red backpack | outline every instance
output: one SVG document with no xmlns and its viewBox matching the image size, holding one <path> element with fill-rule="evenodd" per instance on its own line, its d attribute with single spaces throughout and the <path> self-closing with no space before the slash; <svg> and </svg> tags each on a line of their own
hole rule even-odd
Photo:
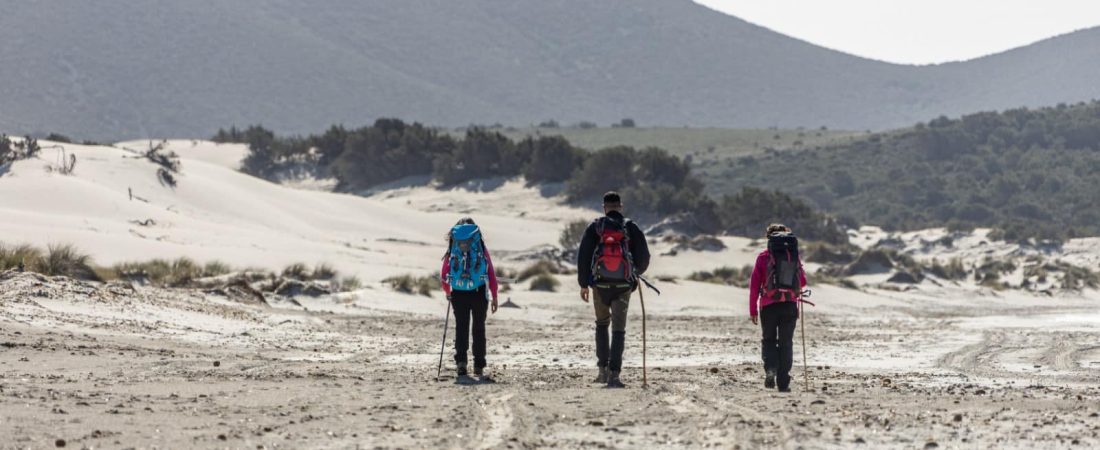
<svg viewBox="0 0 1100 450">
<path fill-rule="evenodd" d="M 629 248 L 629 234 L 626 226 L 631 222 L 627 219 L 621 224 L 602 217 L 597 223 L 596 231 L 599 237 L 599 241 L 594 254 L 592 265 L 592 272 L 596 287 L 601 288 L 627 288 L 632 287 L 635 281 L 634 265 Z"/>
</svg>

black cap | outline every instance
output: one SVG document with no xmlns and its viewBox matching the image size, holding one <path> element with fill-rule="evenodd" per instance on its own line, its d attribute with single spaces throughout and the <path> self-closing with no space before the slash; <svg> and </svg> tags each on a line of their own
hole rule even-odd
<svg viewBox="0 0 1100 450">
<path fill-rule="evenodd" d="M 610 192 L 605 193 L 603 197 L 603 204 L 608 205 L 618 205 L 622 203 L 621 198 L 618 192 L 612 191 L 608 191 Z"/>
</svg>

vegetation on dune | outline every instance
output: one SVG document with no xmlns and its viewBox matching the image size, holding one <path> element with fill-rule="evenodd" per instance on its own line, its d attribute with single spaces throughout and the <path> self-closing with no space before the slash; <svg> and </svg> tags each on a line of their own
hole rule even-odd
<svg viewBox="0 0 1100 450">
<path fill-rule="evenodd" d="M 530 284 L 530 290 L 534 291 L 555 292 L 560 285 L 560 282 L 552 275 L 543 273 L 533 278 Z"/>
<path fill-rule="evenodd" d="M 20 141 L 13 141 L 6 135 L 0 134 L 0 167 L 12 162 L 36 157 L 40 153 L 41 149 L 36 139 L 27 137 Z"/>
<path fill-rule="evenodd" d="M 1016 242 L 1032 238 L 1053 240 L 1100 235 L 1100 185 L 1094 181 L 1100 170 L 1100 102 L 1031 110 L 1023 109 L 973 114 L 956 119 L 941 118 L 900 131 L 873 135 L 847 143 L 806 150 L 741 158 L 726 175 L 738 185 L 772 188 L 811 200 L 818 207 L 863 223 L 879 224 L 889 229 L 908 230 L 949 225 L 953 230 L 995 226 L 999 231 L 992 237 Z"/>
<path fill-rule="evenodd" d="M 709 271 L 698 271 L 689 275 L 687 279 L 693 281 L 734 286 L 741 288 L 748 288 L 753 270 L 753 266 L 747 265 L 740 268 L 726 267 L 722 267 Z"/>
<path fill-rule="evenodd" d="M 60 244 L 50 245 L 44 250 L 28 245 L 11 246 L 0 244 L 0 271 L 19 270 L 51 276 L 61 276 L 88 281 L 104 281 L 123 280 L 167 288 L 208 288 L 212 279 L 228 276 L 241 278 L 250 283 L 265 281 L 268 285 L 265 291 L 274 292 L 288 281 L 314 283 L 325 290 L 333 292 L 345 292 L 358 289 L 363 285 L 358 278 L 353 276 L 342 276 L 330 265 L 320 264 L 311 269 L 303 264 L 294 264 L 278 273 L 260 269 L 236 269 L 221 261 L 210 261 L 202 265 L 189 258 L 183 257 L 172 260 L 158 259 L 136 262 L 126 262 L 107 267 L 95 265 L 91 257 L 70 244 Z"/>
<path fill-rule="evenodd" d="M 576 220 L 568 223 L 563 228 L 559 236 L 559 244 L 561 248 L 568 252 L 573 252 L 578 248 L 583 237 L 584 233 L 591 222 L 584 220 Z"/>
<path fill-rule="evenodd" d="M 424 296 L 431 296 L 432 292 L 440 289 L 440 283 L 437 277 L 433 274 L 425 276 L 418 276 L 407 274 L 387 278 L 383 280 L 383 283 L 388 285 L 396 291 L 408 294 L 416 294 Z"/>
<path fill-rule="evenodd" d="M 755 190 L 725 199 L 722 205 L 704 193 L 705 185 L 693 172 L 689 162 L 662 149 L 616 146 L 590 151 L 576 147 L 560 136 L 528 136 L 517 142 L 497 131 L 476 127 L 468 128 L 460 139 L 417 124 L 408 124 L 396 119 L 380 119 L 370 126 L 353 129 L 335 126 L 319 135 L 282 138 L 259 126 L 240 129 L 218 130 L 215 140 L 246 142 L 251 151 L 243 164 L 243 171 L 274 180 L 281 171 L 307 164 L 316 165 L 317 172 L 330 174 L 338 179 L 338 190 L 356 192 L 411 176 L 428 176 L 448 186 L 485 178 L 523 176 L 531 183 L 564 183 L 566 196 L 576 204 L 595 205 L 602 194 L 609 190 L 619 190 L 627 200 L 628 212 L 632 217 L 650 222 L 667 217 L 680 217 L 700 232 L 715 233 L 751 228 L 746 220 L 759 220 L 751 226 L 753 236 L 773 217 L 793 217 L 811 239 L 833 239 L 841 233 L 837 222 L 814 212 L 801 202 L 774 192 Z M 784 201 L 770 207 L 766 218 L 722 213 L 722 209 L 757 203 L 776 198 Z"/>
</svg>

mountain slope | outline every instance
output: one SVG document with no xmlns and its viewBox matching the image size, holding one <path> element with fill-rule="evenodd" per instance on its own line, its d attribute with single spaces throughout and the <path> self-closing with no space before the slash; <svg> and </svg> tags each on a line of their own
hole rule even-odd
<svg viewBox="0 0 1100 450">
<path fill-rule="evenodd" d="M 0 128 L 10 132 L 58 131 L 90 138 L 206 135 L 223 125 L 261 122 L 283 132 L 310 132 L 334 122 L 363 123 L 384 115 L 444 125 L 498 122 L 521 125 L 546 119 L 612 121 L 629 116 L 644 124 L 761 127 L 826 126 L 853 129 L 894 127 L 940 115 L 1019 105 L 1038 105 L 1100 97 L 1100 87 L 1087 81 L 1100 73 L 1096 63 L 1100 31 L 1091 30 L 982 60 L 934 67 L 910 67 L 871 61 L 814 46 L 682 0 L 579 1 L 417 0 L 394 2 L 335 0 L 319 6 L 286 0 L 107 2 L 68 0 L 8 8 L 0 21 L 0 95 L 7 105 L 0 113 Z"/>
</svg>

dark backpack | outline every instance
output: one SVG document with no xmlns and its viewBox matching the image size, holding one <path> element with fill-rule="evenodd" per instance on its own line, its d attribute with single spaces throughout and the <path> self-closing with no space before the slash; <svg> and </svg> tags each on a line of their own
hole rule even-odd
<svg viewBox="0 0 1100 450">
<path fill-rule="evenodd" d="M 603 289 L 628 289 L 632 287 L 635 281 L 634 264 L 629 248 L 629 234 L 628 229 L 629 219 L 625 219 L 621 224 L 607 218 L 601 218 L 596 221 L 596 230 L 599 240 L 592 261 L 592 272 L 596 287 Z"/>
<path fill-rule="evenodd" d="M 770 255 L 764 287 L 765 292 L 770 298 L 775 298 L 777 293 L 782 295 L 782 301 L 788 301 L 795 300 L 801 296 L 801 280 L 802 268 L 799 256 L 797 237 L 791 233 L 774 233 L 768 237 L 768 250 Z"/>
</svg>

